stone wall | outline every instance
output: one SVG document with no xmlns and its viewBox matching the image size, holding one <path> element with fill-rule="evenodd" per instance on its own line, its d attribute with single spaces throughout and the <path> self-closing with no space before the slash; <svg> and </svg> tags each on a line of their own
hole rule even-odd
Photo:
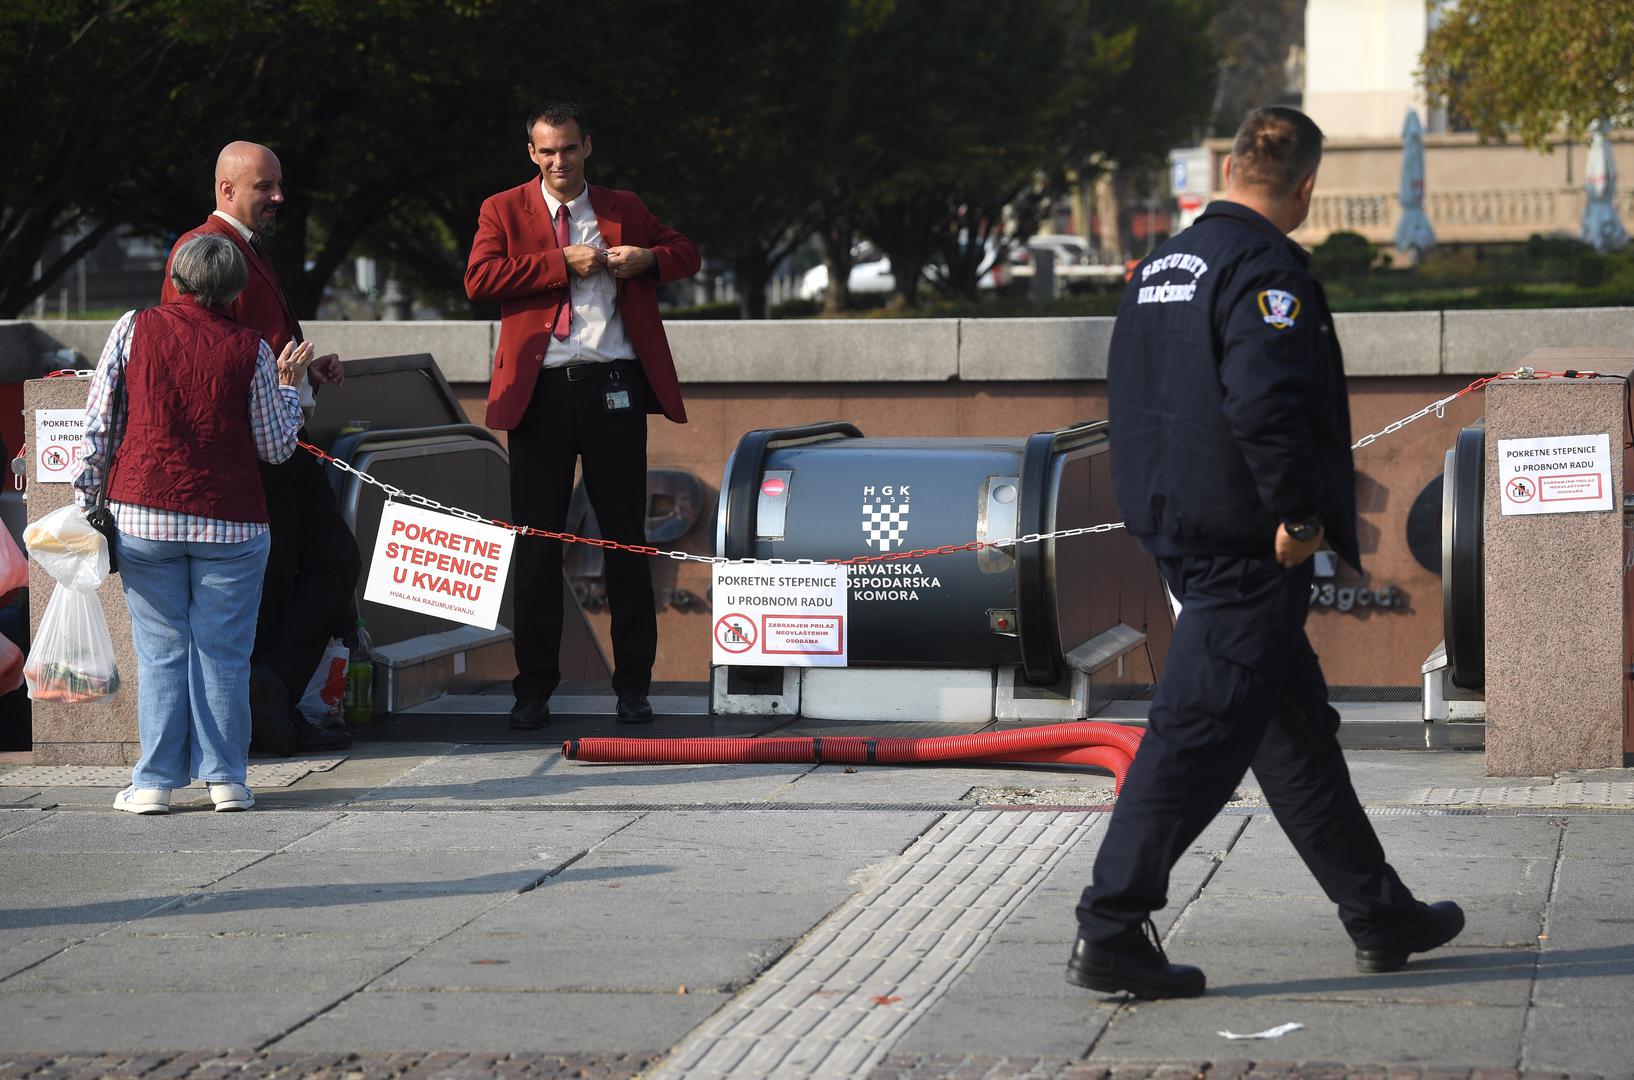
<svg viewBox="0 0 1634 1080">
<path fill-rule="evenodd" d="M 670 323 L 669 329 L 686 395 L 691 423 L 651 422 L 652 467 L 688 470 L 703 484 L 705 506 L 695 527 L 671 546 L 702 553 L 712 551 L 714 502 L 725 461 L 746 430 L 833 419 L 852 420 L 867 434 L 966 436 L 1025 434 L 1105 415 L 1104 377 L 1111 318 L 987 320 L 840 320 Z M 1311 635 L 1334 685 L 1413 686 L 1419 665 L 1441 638 L 1441 580 L 1414 560 L 1405 539 L 1409 509 L 1439 472 L 1457 428 L 1482 416 L 1482 395 L 1474 394 L 1357 453 L 1364 574 L 1341 568 L 1326 603 L 1312 610 Z M 1472 377 L 1514 368 L 1537 345 L 1624 346 L 1634 343 L 1634 308 L 1339 315 L 1356 435 L 1373 432 L 1468 384 Z M 311 340 L 348 358 L 432 352 L 473 420 L 481 422 L 496 324 L 481 322 L 345 323 L 307 323 Z M 38 374 L 41 352 L 70 349 L 91 362 L 100 351 L 109 323 L 0 323 L 0 383 Z M 706 615 L 669 606 L 661 616 L 660 679 L 702 679 L 708 662 Z M 659 560 L 654 571 L 660 598 L 705 594 L 709 582 L 702 566 Z M 1382 610 L 1344 603 L 1364 592 L 1393 594 L 1398 603 Z M 606 645 L 606 614 L 592 612 L 589 618 Z"/>
</svg>

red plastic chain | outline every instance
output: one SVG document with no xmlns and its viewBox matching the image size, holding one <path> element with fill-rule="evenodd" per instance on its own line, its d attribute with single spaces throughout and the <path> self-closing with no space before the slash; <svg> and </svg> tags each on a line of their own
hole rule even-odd
<svg viewBox="0 0 1634 1080">
<path fill-rule="evenodd" d="M 604 550 L 698 562 L 755 561 L 751 560 L 728 560 L 689 553 L 665 551 L 650 545 L 637 545 L 514 524 L 497 519 L 484 519 L 463 510 L 460 515 L 522 535 L 584 545 Z M 1446 404 L 1498 381 L 1520 379 L 1575 378 L 1596 378 L 1600 373 L 1590 371 L 1546 372 L 1523 367 L 1516 370 L 1478 378 L 1459 391 L 1388 427 L 1383 432 L 1365 437 L 1356 446 L 1365 446 L 1383 434 L 1392 433 L 1404 425 L 1433 411 L 1439 414 Z M 1045 539 L 1044 535 L 1018 538 L 1009 542 L 977 541 L 884 554 L 808 561 L 814 564 L 846 566 L 921 559 L 963 552 L 975 552 Z M 299 442 L 299 446 L 322 461 L 384 488 L 388 494 L 406 494 L 358 471 L 348 463 L 309 443 Z M 1111 530 L 1122 526 L 1118 523 L 1081 530 L 1066 530 L 1072 535 Z M 448 511 L 449 507 L 409 494 L 410 499 L 435 510 Z M 55 371 L 52 375 L 73 373 Z"/>
</svg>

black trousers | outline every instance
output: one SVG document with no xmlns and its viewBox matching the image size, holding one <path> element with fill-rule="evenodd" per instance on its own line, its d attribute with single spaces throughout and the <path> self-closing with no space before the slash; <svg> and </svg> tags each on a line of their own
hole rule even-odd
<svg viewBox="0 0 1634 1080">
<path fill-rule="evenodd" d="M 340 514 L 323 465 L 299 447 L 291 458 L 280 464 L 259 463 L 271 524 L 271 544 L 265 573 L 252 663 L 273 671 L 297 702 L 319 663 L 328 640 L 347 631 L 347 615 L 354 610 L 354 592 L 362 565 L 354 536 Z"/>
<path fill-rule="evenodd" d="M 582 463 L 583 481 L 603 539 L 644 545 L 647 495 L 647 390 L 637 368 L 620 362 L 621 388 L 630 391 L 631 408 L 618 413 L 606 411 L 607 377 L 593 377 L 570 383 L 541 378 L 522 420 L 509 434 L 510 480 L 513 522 L 557 532 L 564 531 L 577 463 Z M 515 544 L 515 651 L 518 673 L 512 685 L 518 700 L 547 700 L 561 681 L 559 658 L 563 619 L 562 543 L 524 536 Z M 611 620 L 614 667 L 611 686 L 619 694 L 648 694 L 657 648 L 657 623 L 650 566 L 645 556 L 609 550 L 604 553 L 604 575 Z"/>
<path fill-rule="evenodd" d="M 1251 766 L 1276 819 L 1328 897 L 1338 906 L 1340 921 L 1358 945 L 1377 944 L 1418 903 L 1390 865 L 1355 792 L 1337 737 L 1339 717 L 1329 704 L 1324 676 L 1304 631 L 1313 564 L 1284 571 L 1268 556 L 1192 556 L 1158 560 L 1160 572 L 1182 606 L 1143 741 L 1128 773 L 1077 912 L 1083 937 L 1098 943 L 1139 925 L 1150 913 L 1166 905 L 1171 868 L 1232 795 Z"/>
</svg>

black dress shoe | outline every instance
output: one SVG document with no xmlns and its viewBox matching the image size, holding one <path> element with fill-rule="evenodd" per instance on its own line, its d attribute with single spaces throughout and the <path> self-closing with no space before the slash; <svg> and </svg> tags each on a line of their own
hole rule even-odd
<svg viewBox="0 0 1634 1080">
<path fill-rule="evenodd" d="M 617 722 L 622 723 L 647 723 L 653 721 L 654 713 L 646 694 L 633 694 L 619 695 L 617 707 Z"/>
<path fill-rule="evenodd" d="M 292 703 L 290 693 L 282 681 L 267 668 L 253 667 L 249 682 L 249 693 L 251 716 L 251 750 L 285 757 L 293 755 L 298 749 L 295 725 L 292 721 Z"/>
<path fill-rule="evenodd" d="M 517 700 L 509 714 L 508 725 L 511 730 L 536 730 L 547 725 L 549 718 L 549 706 L 542 700 Z"/>
<path fill-rule="evenodd" d="M 1105 993 L 1126 992 L 1136 997 L 1147 999 L 1190 997 L 1201 995 L 1207 986 L 1204 973 L 1196 967 L 1168 963 L 1154 926 L 1148 918 L 1141 927 L 1129 930 L 1103 943 L 1094 944 L 1080 936 L 1076 941 L 1067 966 L 1066 977 L 1069 983 Z"/>
<path fill-rule="evenodd" d="M 353 745 L 353 738 L 349 732 L 327 728 L 312 722 L 303 715 L 296 713 L 292 719 L 297 748 L 303 753 L 322 752 L 346 749 Z"/>
<path fill-rule="evenodd" d="M 1410 954 L 1429 951 L 1447 944 L 1463 930 L 1465 918 L 1460 906 L 1450 900 L 1423 905 L 1416 917 L 1405 921 L 1391 941 L 1370 947 L 1356 947 L 1357 968 L 1364 973 L 1381 973 L 1397 971 L 1404 966 Z"/>
</svg>

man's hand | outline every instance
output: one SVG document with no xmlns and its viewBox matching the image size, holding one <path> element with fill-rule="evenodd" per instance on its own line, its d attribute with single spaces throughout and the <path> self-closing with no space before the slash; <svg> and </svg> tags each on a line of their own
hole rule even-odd
<svg viewBox="0 0 1634 1080">
<path fill-rule="evenodd" d="M 344 367 L 337 354 L 331 353 L 318 357 L 310 362 L 307 370 L 308 378 L 313 387 L 331 383 L 339 387 L 344 381 Z"/>
<path fill-rule="evenodd" d="M 625 245 L 607 249 L 607 266 L 616 278 L 630 278 L 646 273 L 655 265 L 656 260 L 651 250 L 636 246 Z"/>
<path fill-rule="evenodd" d="M 1324 531 L 1319 527 L 1313 537 L 1305 541 L 1296 540 L 1288 532 L 1285 526 L 1279 524 L 1275 540 L 1275 555 L 1278 562 L 1284 568 L 1293 568 L 1308 560 L 1318 549 L 1323 541 Z"/>
<path fill-rule="evenodd" d="M 608 264 L 608 254 L 606 250 L 587 245 L 580 244 L 568 246 L 562 250 L 568 266 L 577 276 L 583 278 L 607 268 Z"/>
</svg>

